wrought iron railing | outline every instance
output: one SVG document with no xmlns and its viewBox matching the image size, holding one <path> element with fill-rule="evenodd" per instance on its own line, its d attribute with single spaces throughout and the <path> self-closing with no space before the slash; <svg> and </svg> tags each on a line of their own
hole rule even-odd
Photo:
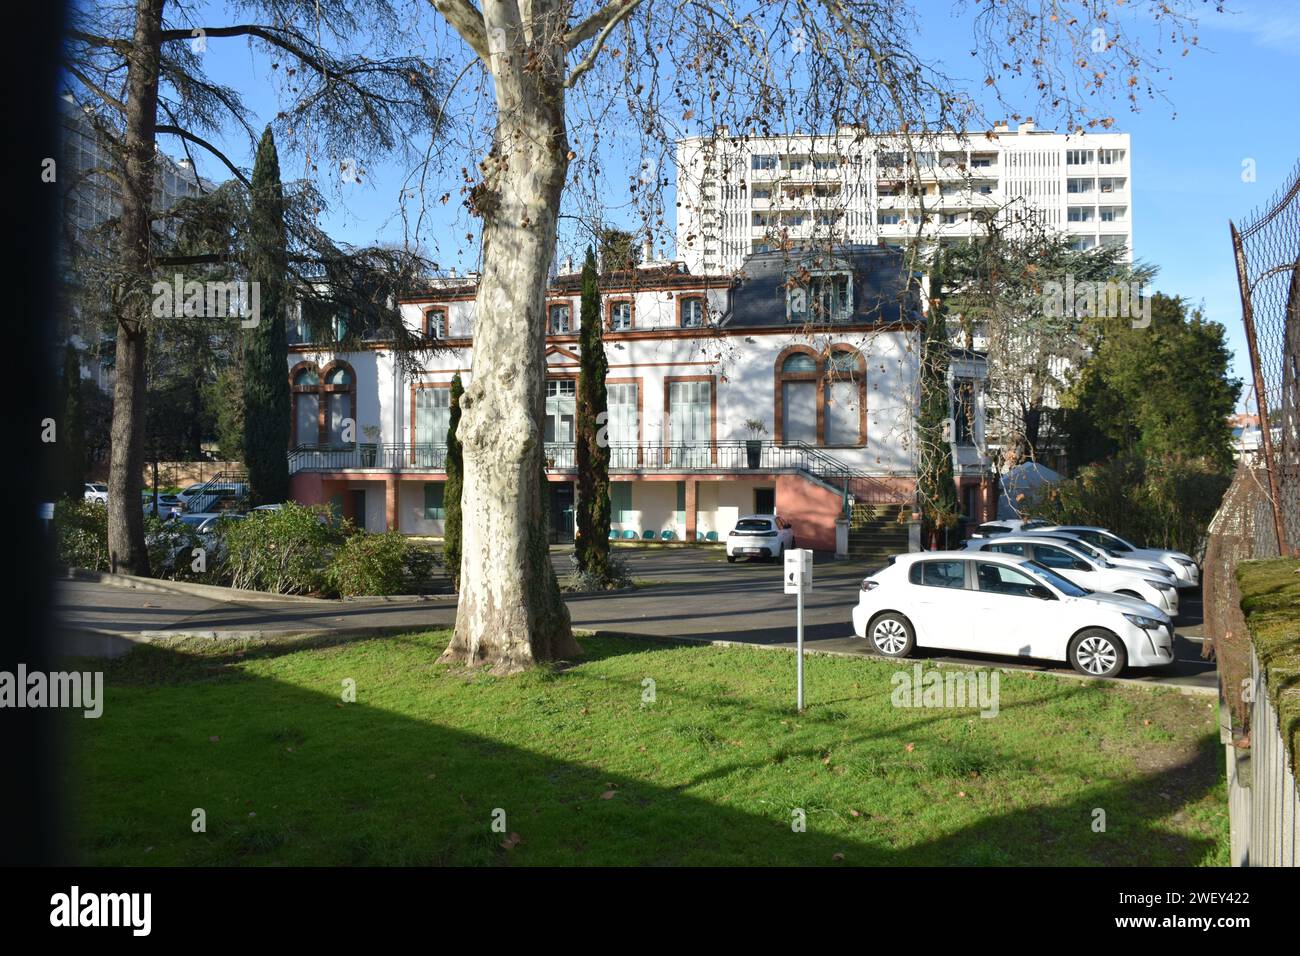
<svg viewBox="0 0 1300 956">
<path fill-rule="evenodd" d="M 803 472 L 860 501 L 903 504 L 911 502 L 911 493 L 802 442 L 778 443 L 771 441 L 726 440 L 709 443 L 612 443 L 609 447 L 611 473 L 666 472 Z M 445 471 L 447 446 L 430 444 L 377 443 L 343 447 L 331 446 L 299 446 L 289 453 L 289 472 L 371 469 L 386 471 Z M 546 443 L 544 451 L 548 471 L 564 473 L 577 469 L 574 443 Z"/>
</svg>

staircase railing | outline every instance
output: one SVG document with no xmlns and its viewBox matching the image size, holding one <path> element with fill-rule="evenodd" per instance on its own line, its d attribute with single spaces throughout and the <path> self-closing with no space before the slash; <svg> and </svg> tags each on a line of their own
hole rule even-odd
<svg viewBox="0 0 1300 956">
<path fill-rule="evenodd" d="M 242 470 L 230 470 L 217 473 L 186 499 L 185 510 L 191 513 L 197 513 L 218 510 L 245 511 L 249 502 L 250 490 L 247 473 Z"/>
</svg>

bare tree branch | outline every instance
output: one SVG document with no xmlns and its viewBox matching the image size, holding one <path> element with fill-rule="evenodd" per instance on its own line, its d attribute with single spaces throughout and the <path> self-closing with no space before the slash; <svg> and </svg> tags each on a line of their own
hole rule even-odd
<svg viewBox="0 0 1300 956">
<path fill-rule="evenodd" d="M 429 0 L 434 7 L 456 31 L 479 58 L 487 62 L 490 55 L 484 16 L 469 0 Z"/>
</svg>

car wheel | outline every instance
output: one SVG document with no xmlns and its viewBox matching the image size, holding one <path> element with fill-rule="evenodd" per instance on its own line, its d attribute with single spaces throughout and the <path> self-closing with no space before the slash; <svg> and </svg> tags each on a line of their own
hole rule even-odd
<svg viewBox="0 0 1300 956">
<path fill-rule="evenodd" d="M 1110 631 L 1100 628 L 1093 628 L 1084 631 L 1074 637 L 1070 643 L 1068 651 L 1069 662 L 1076 671 L 1089 676 L 1102 677 L 1113 677 L 1122 672 L 1128 660 L 1124 644 Z"/>
<path fill-rule="evenodd" d="M 729 554 L 725 557 L 729 563 L 735 563 L 736 559 L 734 555 Z"/>
<path fill-rule="evenodd" d="M 876 617 L 870 624 L 867 637 L 875 651 L 883 656 L 899 658 L 910 656 L 915 647 L 914 631 L 909 621 L 902 615 L 895 612 L 887 612 Z"/>
</svg>

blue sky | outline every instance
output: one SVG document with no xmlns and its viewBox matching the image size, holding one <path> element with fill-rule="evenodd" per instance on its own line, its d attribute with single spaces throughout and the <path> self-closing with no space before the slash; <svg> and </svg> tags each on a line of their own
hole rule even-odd
<svg viewBox="0 0 1300 956">
<path fill-rule="evenodd" d="M 1116 128 L 1132 135 L 1134 244 L 1137 257 L 1160 268 L 1153 287 L 1203 305 L 1208 316 L 1227 326 L 1238 376 L 1248 378 L 1236 280 L 1228 234 L 1228 219 L 1240 221 L 1277 191 L 1300 157 L 1300 127 L 1295 106 L 1300 89 L 1300 3 L 1295 0 L 1233 0 L 1228 13 L 1216 15 L 1208 6 L 1201 19 L 1200 49 L 1172 63 L 1174 75 L 1164 86 L 1171 103 L 1153 101 L 1137 114 L 1115 105 Z M 335 237 L 355 244 L 402 240 L 402 228 L 394 213 L 407 166 L 396 162 L 369 168 L 365 183 L 342 186 L 324 223 Z M 972 37 L 969 19 L 945 0 L 920 0 L 916 49 L 960 79 L 977 79 L 980 71 L 970 56 Z M 214 79 L 239 88 L 260 124 L 274 113 L 274 97 L 267 84 L 249 84 L 260 68 L 242 40 L 213 40 L 205 62 Z M 451 189 L 452 202 L 432 209 L 423 237 L 427 249 L 444 267 L 473 268 L 477 249 L 463 240 L 469 224 L 454 197 L 458 183 L 449 178 L 428 188 L 432 196 Z M 226 139 L 222 144 L 239 165 L 251 166 L 251 155 L 240 139 Z M 282 157 L 286 179 L 302 171 L 301 159 Z M 199 161 L 204 174 L 223 179 L 221 167 Z M 1243 163 L 1253 162 L 1254 180 L 1243 176 Z M 180 153 L 175 140 L 161 144 L 173 155 Z M 609 178 L 622 178 L 626 170 L 609 169 Z M 460 50 L 451 62 L 464 62 Z"/>
</svg>

